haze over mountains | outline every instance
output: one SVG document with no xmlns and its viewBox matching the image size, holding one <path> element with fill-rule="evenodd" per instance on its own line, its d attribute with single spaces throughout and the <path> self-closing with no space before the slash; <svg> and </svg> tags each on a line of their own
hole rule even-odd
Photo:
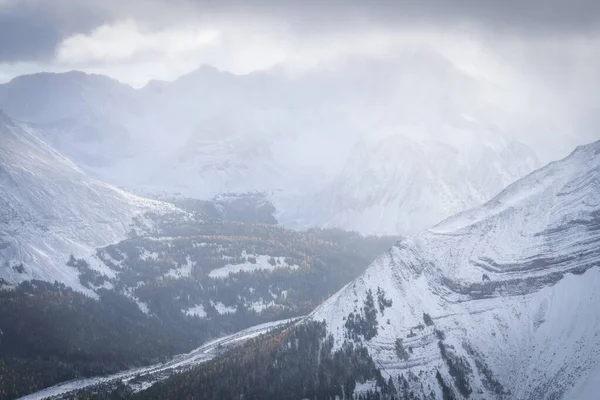
<svg viewBox="0 0 600 400">
<path fill-rule="evenodd" d="M 600 320 L 588 305 L 597 303 L 598 227 L 600 156 L 599 141 L 579 147 L 568 157 L 530 173 L 550 154 L 522 141 L 497 121 L 499 111 L 485 101 L 485 88 L 434 57 L 444 75 L 430 87 L 413 87 L 411 82 L 397 82 L 391 91 L 355 71 L 337 80 L 310 75 L 294 78 L 274 72 L 237 76 L 205 67 L 174 82 L 154 82 L 138 90 L 104 77 L 77 72 L 22 76 L 0 87 L 0 160 L 2 184 L 1 283 L 36 299 L 61 283 L 98 298 L 106 314 L 113 313 L 107 293 L 124 301 L 141 328 L 162 324 L 156 335 L 142 341 L 161 354 L 190 350 L 207 339 L 267 321 L 307 314 L 326 296 L 356 275 L 370 258 L 391 244 L 393 238 L 362 238 L 334 231 L 294 232 L 278 227 L 272 213 L 284 227 L 339 227 L 367 234 L 412 234 L 378 258 L 362 275 L 320 306 L 299 326 L 324 321 L 322 335 L 332 335 L 331 358 L 348 346 L 367 349 L 363 361 L 377 366 L 375 375 L 355 377 L 357 394 L 402 387 L 418 398 L 520 398 L 575 397 L 586 399 L 597 390 Z M 123 360 L 136 360 L 143 347 L 136 341 Z M 57 282 L 54 287 L 18 285 L 34 279 Z M 397 104 L 387 112 L 370 103 L 384 96 L 387 104 Z M 412 102 L 394 93 L 422 91 Z M 329 96 L 319 96 L 322 85 L 338 85 Z M 35 381 L 31 390 L 55 383 L 57 379 Z M 4 327 L 9 342 L 23 333 Z M 102 332 L 104 320 L 86 325 Z M 462 90 L 443 88 L 454 80 Z M 171 201 L 148 200 L 138 194 Z M 431 229 L 422 230 L 456 213 Z M 82 376 L 76 368 L 68 376 Z M 121 370 L 110 363 L 109 372 Z M 282 334 L 295 335 L 296 327 Z M 363 109 L 359 117 L 349 111 Z"/>
<path fill-rule="evenodd" d="M 276 69 L 239 76 L 205 66 L 172 82 L 151 82 L 142 89 L 135 89 L 105 77 L 77 72 L 23 76 L 0 86 L 0 106 L 9 116 L 33 124 L 42 138 L 92 176 L 125 189 L 153 196 L 210 198 L 222 192 L 264 192 L 275 205 L 279 222 L 288 227 L 334 226 L 366 233 L 413 234 L 452 214 L 484 202 L 508 184 L 586 140 L 588 136 L 560 136 L 560 142 L 548 136 L 548 131 L 498 101 L 503 89 L 486 80 L 477 79 L 431 51 L 420 50 L 383 61 L 349 60 L 334 72 L 321 69 L 293 77 Z"/>
</svg>

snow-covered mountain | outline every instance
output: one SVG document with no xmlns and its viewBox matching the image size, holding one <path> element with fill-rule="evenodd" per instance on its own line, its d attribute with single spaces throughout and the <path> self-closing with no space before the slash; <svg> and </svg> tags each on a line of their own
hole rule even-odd
<svg viewBox="0 0 600 400">
<path fill-rule="evenodd" d="M 457 214 L 430 229 L 399 243 L 380 257 L 358 278 L 329 299 L 311 315 L 312 320 L 325 320 L 339 347 L 344 340 L 362 341 L 386 376 L 391 375 L 398 389 L 411 391 L 419 398 L 444 398 L 450 393 L 456 398 L 487 399 L 589 399 L 596 398 L 600 385 L 600 281 L 600 141 L 578 148 L 563 160 L 551 163 L 509 186 L 497 196 L 480 207 Z"/>
<path fill-rule="evenodd" d="M 0 108 L 7 114 L 16 119 L 30 124 L 45 142 L 73 161 L 84 170 L 91 171 L 119 165 L 137 153 L 141 147 L 138 138 L 132 135 L 137 131 L 138 121 L 143 115 L 143 99 L 138 91 L 105 76 L 74 71 L 65 73 L 40 73 L 18 77 L 7 83 L 0 86 Z"/>
<path fill-rule="evenodd" d="M 533 170 L 538 164 L 535 154 L 526 146 L 516 141 L 491 135 L 483 139 L 484 131 L 479 132 L 478 137 L 465 141 L 459 140 L 460 134 L 473 136 L 473 131 L 453 132 L 452 141 L 445 143 L 437 139 L 397 134 L 374 140 L 361 140 L 356 146 L 344 168 L 332 184 L 307 203 L 308 208 L 320 204 L 316 211 L 305 210 L 304 214 L 314 225 L 338 227 L 370 234 L 393 233 L 414 234 L 456 213 L 481 204 L 492 197 L 509 184 Z"/>
<path fill-rule="evenodd" d="M 87 258 L 96 248 L 116 242 L 124 238 L 129 231 L 132 218 L 145 211 L 170 208 L 165 204 L 144 199 L 132 195 L 89 177 L 78 167 L 39 138 L 40 133 L 0 112 L 0 278 L 12 284 L 31 279 L 63 282 L 72 287 L 80 288 L 77 270 L 65 265 L 70 254 Z"/>
<path fill-rule="evenodd" d="M 150 82 L 145 88 L 135 89 L 106 77 L 76 72 L 22 76 L 0 86 L 0 107 L 20 120 L 36 124 L 39 136 L 93 177 L 133 192 L 208 199 L 222 192 L 266 192 L 278 210 L 278 220 L 287 227 L 335 226 L 367 233 L 413 234 L 452 214 L 483 203 L 510 183 L 551 159 L 530 137 L 548 136 L 548 128 L 527 120 L 528 114 L 502 103 L 509 94 L 497 83 L 470 74 L 440 55 L 423 49 L 396 54 L 389 59 L 349 60 L 332 69 L 317 69 L 297 76 L 284 73 L 279 69 L 236 75 L 205 66 L 172 82 Z M 569 147 L 579 144 L 577 137 L 568 137 Z"/>
</svg>

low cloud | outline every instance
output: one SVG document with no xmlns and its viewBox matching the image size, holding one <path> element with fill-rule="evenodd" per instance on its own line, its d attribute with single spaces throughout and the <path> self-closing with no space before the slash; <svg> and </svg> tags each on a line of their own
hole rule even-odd
<svg viewBox="0 0 600 400">
<path fill-rule="evenodd" d="M 142 86 L 151 79 L 172 80 L 205 64 L 238 74 L 274 68 L 292 74 L 311 72 L 336 74 L 348 65 L 374 61 L 395 68 L 393 60 L 396 55 L 425 50 L 438 55 L 491 88 L 490 98 L 499 109 L 519 115 L 526 112 L 530 118 L 564 130 L 592 132 L 597 121 L 600 85 L 600 2 L 589 0 L 474 1 L 470 0 L 424 1 L 362 1 L 358 0 L 313 2 L 252 0 L 247 1 L 157 0 L 102 1 L 82 0 L 0 0 L 0 82 L 21 74 L 42 71 L 65 71 L 75 69 L 107 75 L 135 86 Z"/>
<path fill-rule="evenodd" d="M 144 31 L 134 20 L 127 20 L 115 24 L 98 27 L 88 34 L 76 34 L 62 41 L 58 47 L 55 61 L 64 64 L 86 64 L 119 62 L 158 57 L 165 57 L 169 59 L 183 53 L 193 52 L 208 46 L 218 44 L 219 33 L 213 30 L 206 30 L 196 27 L 179 27 L 154 31 Z"/>
</svg>

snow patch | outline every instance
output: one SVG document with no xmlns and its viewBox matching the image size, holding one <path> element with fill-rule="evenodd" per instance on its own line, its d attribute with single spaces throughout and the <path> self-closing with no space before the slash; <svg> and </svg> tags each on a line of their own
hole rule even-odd
<svg viewBox="0 0 600 400">
<path fill-rule="evenodd" d="M 190 277 L 191 275 L 192 270 L 195 264 L 196 263 L 192 262 L 189 256 L 187 256 L 186 261 L 186 263 L 179 266 L 179 268 L 175 268 L 170 270 L 165 275 L 166 277 L 177 278 L 181 278 Z"/>
<path fill-rule="evenodd" d="M 139 258 L 144 261 L 154 260 L 154 261 L 158 259 L 159 255 L 157 252 L 151 252 L 144 248 Z"/>
<path fill-rule="evenodd" d="M 363 394 L 369 392 L 375 392 L 376 390 L 377 385 L 376 381 L 372 380 L 369 380 L 365 382 L 356 382 L 356 384 L 354 392 L 355 395 Z"/>
<path fill-rule="evenodd" d="M 243 252 L 242 256 L 256 259 L 256 263 L 248 262 L 237 264 L 228 264 L 223 267 L 211 270 L 208 275 L 210 278 L 217 279 L 222 279 L 227 278 L 232 274 L 243 272 L 254 272 L 260 270 L 272 271 L 278 268 L 288 268 L 294 270 L 298 269 L 299 265 L 290 265 L 285 262 L 285 257 L 274 257 L 266 255 L 250 255 Z"/>
<path fill-rule="evenodd" d="M 229 307 L 225 305 L 221 302 L 215 302 L 211 301 L 211 303 L 218 313 L 222 315 L 227 314 L 231 314 L 236 312 L 237 308 L 233 306 Z"/>
<path fill-rule="evenodd" d="M 275 305 L 274 301 L 268 302 L 269 303 L 264 302 L 261 298 L 261 301 L 255 302 L 251 304 L 248 308 L 253 310 L 258 313 L 260 313 L 266 309 L 270 307 L 274 307 Z"/>
<path fill-rule="evenodd" d="M 182 310 L 184 314 L 188 315 L 189 316 L 195 316 L 200 318 L 204 318 L 208 315 L 207 314 L 202 304 L 198 305 L 196 305 L 185 310 Z"/>
</svg>

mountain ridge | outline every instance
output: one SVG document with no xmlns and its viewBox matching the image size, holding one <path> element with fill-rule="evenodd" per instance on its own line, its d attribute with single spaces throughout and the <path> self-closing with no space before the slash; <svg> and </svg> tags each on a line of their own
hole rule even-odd
<svg viewBox="0 0 600 400">
<path fill-rule="evenodd" d="M 235 75 L 204 66 L 171 82 L 154 82 L 138 90 L 108 78 L 78 72 L 24 76 L 0 86 L 0 106 L 19 119 L 34 123 L 41 137 L 91 175 L 124 189 L 207 199 L 223 192 L 263 191 L 277 207 L 279 221 L 289 228 L 334 227 L 370 234 L 414 234 L 452 214 L 480 204 L 554 155 L 544 151 L 534 137 L 546 134 L 546 127 L 530 128 L 525 115 L 511 115 L 513 111 L 498 104 L 497 86 L 468 74 L 443 57 L 424 50 L 397 54 L 385 62 L 371 60 L 341 65 L 338 71 L 318 70 L 299 75 L 287 75 L 276 70 L 246 75 Z"/>
<path fill-rule="evenodd" d="M 593 376 L 600 358 L 600 341 L 594 334 L 600 327 L 600 315 L 589 306 L 600 300 L 600 192 L 600 141 L 579 147 L 568 157 L 540 169 L 516 182 L 484 205 L 458 214 L 411 238 L 402 241 L 380 257 L 356 280 L 347 285 L 312 313 L 310 320 L 325 321 L 338 346 L 345 340 L 352 340 L 365 344 L 371 355 L 400 388 L 406 378 L 411 390 L 428 399 L 430 389 L 441 398 L 444 385 L 458 398 L 482 398 L 541 399 L 555 396 L 567 398 L 572 391 L 590 392 L 599 387 Z M 368 298 L 376 294 L 392 300 L 392 305 L 375 310 L 376 318 L 369 319 Z M 356 320 L 375 328 L 375 336 L 348 323 Z M 418 376 L 421 387 L 410 382 L 410 376 Z M 398 356 L 398 340 L 405 353 Z"/>
</svg>

